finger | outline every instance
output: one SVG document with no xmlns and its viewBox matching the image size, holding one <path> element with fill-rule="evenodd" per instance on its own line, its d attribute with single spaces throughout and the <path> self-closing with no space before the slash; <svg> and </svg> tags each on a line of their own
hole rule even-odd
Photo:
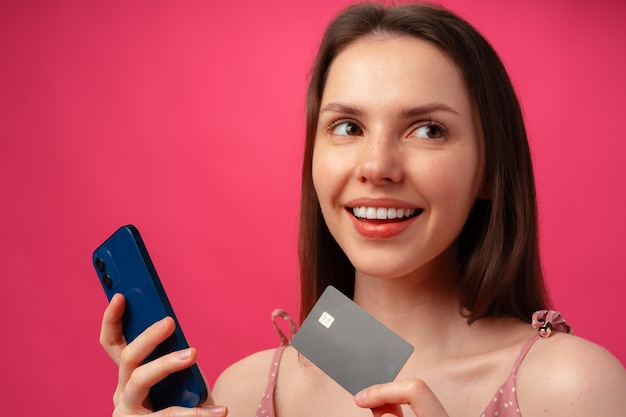
<svg viewBox="0 0 626 417">
<path fill-rule="evenodd" d="M 228 413 L 227 407 L 222 406 L 209 406 L 205 407 L 197 407 L 193 408 L 177 407 L 173 407 L 161 410 L 153 415 L 156 417 L 226 417 Z"/>
<path fill-rule="evenodd" d="M 125 300 L 124 296 L 118 293 L 113 296 L 103 315 L 99 340 L 102 346 L 109 356 L 113 359 L 116 364 L 119 364 L 122 350 L 125 348 L 126 344 L 122 331 L 122 318 L 125 307 Z"/>
<path fill-rule="evenodd" d="M 160 320 L 149 327 L 124 348 L 120 356 L 119 367 L 118 384 L 123 388 L 135 369 L 142 365 L 147 356 L 151 354 L 159 344 L 169 337 L 174 332 L 175 324 L 171 317 L 166 317 Z"/>
<path fill-rule="evenodd" d="M 372 408 L 373 417 L 404 417 L 400 405 L 391 405 L 387 404 L 389 405 L 384 405 L 376 408 Z"/>
<path fill-rule="evenodd" d="M 161 410 L 150 415 L 156 417 L 226 417 L 228 413 L 228 409 L 224 406 L 213 406 L 202 406 L 193 408 L 179 407 L 172 407 Z M 113 417 L 122 416 L 127 416 L 134 413 L 121 407 L 117 407 L 113 413 Z M 153 412 L 147 409 L 145 410 L 140 410 L 137 415 L 147 414 Z"/>
<path fill-rule="evenodd" d="M 131 410 L 140 408 L 144 405 L 149 393 L 151 387 L 171 373 L 187 368 L 193 364 L 197 358 L 197 351 L 193 348 L 189 348 L 183 350 L 170 353 L 145 364 L 135 369 L 134 370 L 125 386 L 122 401 L 124 406 Z"/>
<path fill-rule="evenodd" d="M 209 416 L 213 416 L 226 417 L 228 413 L 228 411 L 227 407 L 223 406 L 216 405 L 213 405 L 209 406 L 201 407 L 202 410 L 206 410 L 208 412 Z"/>
<path fill-rule="evenodd" d="M 407 380 L 394 382 L 385 384 L 375 385 L 360 392 L 355 396 L 355 401 L 358 406 L 365 408 L 375 409 L 389 405 L 397 405 L 408 404 L 417 417 L 440 417 L 447 416 L 445 410 L 437 398 L 430 389 L 427 384 L 418 379 Z"/>
</svg>

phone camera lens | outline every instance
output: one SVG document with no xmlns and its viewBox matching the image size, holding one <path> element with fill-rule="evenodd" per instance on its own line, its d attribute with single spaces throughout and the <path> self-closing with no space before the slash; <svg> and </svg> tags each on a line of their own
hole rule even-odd
<svg viewBox="0 0 626 417">
<path fill-rule="evenodd" d="M 106 270 L 106 266 L 103 260 L 103 259 L 98 257 L 97 259 L 96 257 L 95 263 L 98 270 L 102 273 Z"/>
<path fill-rule="evenodd" d="M 109 289 L 113 288 L 112 287 L 112 281 L 111 277 L 107 274 L 105 273 L 102 278 L 104 285 Z"/>
</svg>

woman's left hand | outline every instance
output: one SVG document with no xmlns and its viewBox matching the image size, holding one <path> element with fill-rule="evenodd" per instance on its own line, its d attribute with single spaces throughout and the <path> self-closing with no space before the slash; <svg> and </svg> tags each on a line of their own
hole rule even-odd
<svg viewBox="0 0 626 417">
<path fill-rule="evenodd" d="M 449 417 L 442 405 L 426 383 L 418 379 L 410 379 L 371 386 L 356 394 L 355 401 L 359 407 L 372 409 L 374 417 L 404 417 L 401 409 L 401 405 L 408 405 L 417 417 Z"/>
</svg>

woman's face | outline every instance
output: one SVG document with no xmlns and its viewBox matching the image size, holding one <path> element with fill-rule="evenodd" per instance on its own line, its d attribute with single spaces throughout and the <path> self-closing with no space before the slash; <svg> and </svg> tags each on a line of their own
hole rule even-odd
<svg viewBox="0 0 626 417">
<path fill-rule="evenodd" d="M 359 273 L 376 277 L 398 277 L 413 273 L 437 262 L 457 238 L 477 197 L 484 193 L 484 157 L 482 137 L 475 110 L 460 73 L 451 60 L 432 44 L 420 39 L 408 37 L 372 37 L 353 42 L 337 56 L 330 67 L 322 98 L 313 157 L 313 181 L 328 228 Z"/>
</svg>

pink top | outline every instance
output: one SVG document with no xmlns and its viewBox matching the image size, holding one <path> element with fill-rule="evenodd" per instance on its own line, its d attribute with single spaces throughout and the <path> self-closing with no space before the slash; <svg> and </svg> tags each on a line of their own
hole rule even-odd
<svg viewBox="0 0 626 417">
<path fill-rule="evenodd" d="M 516 390 L 516 376 L 519 366 L 535 341 L 541 337 L 546 338 L 550 337 L 552 331 L 559 331 L 567 333 L 573 333 L 571 328 L 558 312 L 550 310 L 541 310 L 532 315 L 532 326 L 538 329 L 538 334 L 533 335 L 524 345 L 518 354 L 508 378 L 498 389 L 480 417 L 521 417 L 517 401 Z M 290 344 L 289 339 L 285 336 L 276 323 L 276 317 L 280 316 L 290 323 L 290 336 L 294 335 L 296 327 L 290 316 L 282 310 L 275 310 L 272 314 L 272 321 L 281 339 L 281 344 L 276 350 L 274 355 L 267 386 L 256 413 L 256 417 L 275 417 L 274 404 L 274 394 L 280 361 L 285 348 Z"/>
</svg>

